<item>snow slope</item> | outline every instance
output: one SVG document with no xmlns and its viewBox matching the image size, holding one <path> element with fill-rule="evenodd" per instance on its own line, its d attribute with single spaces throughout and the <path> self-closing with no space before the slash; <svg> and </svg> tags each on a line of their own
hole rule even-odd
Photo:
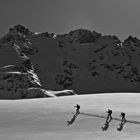
<svg viewBox="0 0 140 140">
<path fill-rule="evenodd" d="M 122 92 L 117 94 L 80 95 L 78 96 L 69 96 L 57 98 L 51 98 L 35 99 L 11 101 L 1 100 L 0 103 L 0 139 L 5 140 L 60 140 L 64 139 L 71 140 L 116 140 L 139 140 L 140 136 L 140 124 L 134 124 L 126 123 L 123 130 L 119 133 L 116 129 L 120 121 L 115 121 L 113 120 L 110 124 L 108 131 L 104 132 L 101 130 L 101 126 L 104 124 L 105 120 L 104 118 L 99 118 L 90 116 L 80 115 L 76 119 L 75 123 L 69 126 L 66 125 L 66 121 L 71 119 L 74 110 L 73 106 L 77 103 L 81 105 L 81 112 L 93 114 L 98 115 L 106 115 L 105 111 L 109 108 L 113 110 L 113 117 L 118 117 L 119 119 L 120 112 L 125 111 L 127 119 L 138 121 L 140 121 L 140 112 L 139 108 L 140 104 L 140 95 L 135 93 L 123 94 Z"/>
</svg>

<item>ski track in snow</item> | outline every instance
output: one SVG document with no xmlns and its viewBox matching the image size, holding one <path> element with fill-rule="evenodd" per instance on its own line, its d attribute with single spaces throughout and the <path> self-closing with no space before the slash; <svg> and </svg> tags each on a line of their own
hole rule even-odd
<svg viewBox="0 0 140 140">
<path fill-rule="evenodd" d="M 94 117 L 101 118 L 105 118 L 106 120 L 106 116 L 98 115 L 87 113 L 85 113 L 81 112 L 80 114 Z M 126 124 L 127 123 L 140 124 L 140 122 L 138 121 L 130 120 L 126 120 Z M 120 121 L 122 120 L 118 118 L 112 117 L 112 120 Z"/>
</svg>

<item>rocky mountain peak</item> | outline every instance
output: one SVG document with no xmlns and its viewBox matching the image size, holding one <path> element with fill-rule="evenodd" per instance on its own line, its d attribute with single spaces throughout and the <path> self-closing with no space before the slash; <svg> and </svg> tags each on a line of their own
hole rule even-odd
<svg viewBox="0 0 140 140">
<path fill-rule="evenodd" d="M 51 33 L 46 32 L 37 34 L 32 32 L 28 29 L 21 25 L 17 25 L 10 29 L 9 33 L 0 39 L 0 59 L 2 60 L 0 66 L 0 81 L 0 98 L 28 98 L 49 96 L 54 97 L 52 93 L 56 93 L 60 95 L 65 95 L 66 91 L 62 94 L 55 91 L 68 89 L 73 90 L 80 94 L 85 93 L 115 92 L 129 92 L 140 91 L 140 68 L 139 64 L 140 54 L 140 41 L 138 38 L 130 36 L 123 42 L 115 35 L 103 35 L 94 31 L 83 29 L 79 29 L 71 31 L 69 33 L 61 35 L 55 35 Z M 56 92 L 51 92 L 51 94 L 46 90 L 53 90 Z M 72 94 L 74 92 L 68 91 L 66 92 Z"/>
<path fill-rule="evenodd" d="M 18 24 L 19 25 L 16 25 L 12 28 L 9 29 L 9 32 L 14 33 L 20 33 L 26 35 L 30 35 L 34 33 L 32 32 L 27 28 L 22 25 Z"/>
<path fill-rule="evenodd" d="M 101 34 L 94 31 L 92 33 L 90 30 L 84 29 L 80 28 L 82 29 L 78 29 L 71 31 L 67 34 L 62 35 L 58 35 L 58 37 L 63 37 L 64 38 L 71 43 L 88 43 L 95 42 L 101 35 Z"/>
<path fill-rule="evenodd" d="M 128 42 L 132 42 L 135 43 L 140 41 L 137 37 L 127 36 L 129 37 L 125 39 L 124 42 L 124 43 Z"/>
</svg>

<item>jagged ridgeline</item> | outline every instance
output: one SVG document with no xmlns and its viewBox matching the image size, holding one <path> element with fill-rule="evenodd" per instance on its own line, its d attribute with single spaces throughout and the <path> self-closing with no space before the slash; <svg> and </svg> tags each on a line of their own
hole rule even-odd
<svg viewBox="0 0 140 140">
<path fill-rule="evenodd" d="M 18 99 L 29 98 L 48 97 L 47 90 L 54 90 L 73 89 L 76 93 L 81 94 L 93 93 L 112 92 L 140 92 L 140 67 L 139 63 L 140 57 L 140 41 L 138 38 L 130 36 L 122 43 L 117 36 L 113 35 L 103 35 L 94 31 L 83 29 L 78 29 L 62 35 L 55 35 L 52 33 L 45 32 L 43 33 L 37 33 L 33 32 L 21 25 L 17 25 L 12 28 L 10 28 L 8 33 L 0 39 L 0 61 L 1 59 L 0 68 L 0 99 Z"/>
</svg>

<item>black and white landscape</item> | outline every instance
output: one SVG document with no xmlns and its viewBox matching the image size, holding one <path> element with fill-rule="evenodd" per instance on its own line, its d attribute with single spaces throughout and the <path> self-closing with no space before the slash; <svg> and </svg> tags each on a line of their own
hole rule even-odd
<svg viewBox="0 0 140 140">
<path fill-rule="evenodd" d="M 140 73 L 140 35 L 139 28 L 140 22 L 139 18 L 140 8 L 140 0 L 80 0 L 27 0 L 22 1 L 16 0 L 0 0 L 0 15 L 1 19 L 0 26 L 0 140 L 140 140 Z"/>
<path fill-rule="evenodd" d="M 35 33 L 21 25 L 17 25 L 12 28 L 10 28 L 8 33 L 0 39 L 0 49 L 1 53 L 0 58 L 1 61 L 0 66 L 0 98 L 4 100 L 0 100 L 0 139 L 7 140 L 27 140 L 66 139 L 75 140 L 110 139 L 114 140 L 123 139 L 139 139 L 140 121 L 139 107 L 140 101 L 139 97 L 140 83 L 140 69 L 139 65 L 140 45 L 140 41 L 138 38 L 130 36 L 123 42 L 120 41 L 117 36 L 113 35 L 104 36 L 94 31 L 93 32 L 85 29 L 78 29 L 62 35 L 56 35 L 47 32 L 43 33 Z M 105 111 L 109 108 L 113 110 L 113 117 L 121 120 L 120 115 L 121 112 L 125 111 L 127 120 L 132 120 L 132 123 L 127 122 L 121 132 L 116 131 L 120 122 L 116 120 L 112 120 L 107 131 L 103 132 L 101 128 L 105 122 L 106 115 L 107 115 Z M 77 117 L 73 124 L 67 127 L 67 121 L 70 120 L 73 115 L 74 110 L 73 106 L 78 103 L 81 107 L 80 113 Z M 12 100 L 14 99 L 24 99 L 22 100 Z"/>
<path fill-rule="evenodd" d="M 67 126 L 67 120 L 71 119 L 73 114 L 74 110 L 73 106 L 77 103 L 81 105 L 81 112 L 89 114 L 103 116 L 107 116 L 105 111 L 109 108 L 113 110 L 113 116 L 121 119 L 119 115 L 121 111 L 125 111 L 127 120 L 140 121 L 140 113 L 139 109 L 140 101 L 140 95 L 136 93 L 126 94 L 128 93 L 120 94 L 114 94 L 102 94 L 70 96 L 55 98 L 32 99 L 11 101 L 3 100 L 0 103 L 0 139 L 5 140 L 56 140 L 66 139 L 69 140 L 119 140 L 139 140 L 140 136 L 140 124 L 126 123 L 122 131 L 117 131 L 117 128 L 120 122 L 118 121 L 112 120 L 109 127 L 107 131 L 102 131 L 101 127 L 102 127 L 105 122 L 104 118 L 97 117 L 79 114 L 75 121 L 72 125 Z"/>
</svg>

